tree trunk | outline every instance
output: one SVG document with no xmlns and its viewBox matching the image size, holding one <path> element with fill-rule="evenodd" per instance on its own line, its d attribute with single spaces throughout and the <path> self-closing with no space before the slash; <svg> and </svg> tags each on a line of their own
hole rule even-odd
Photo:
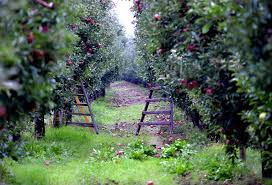
<svg viewBox="0 0 272 185">
<path fill-rule="evenodd" d="M 240 148 L 240 159 L 244 161 L 246 160 L 246 147 L 243 145 L 241 145 Z"/>
<path fill-rule="evenodd" d="M 104 88 L 102 89 L 101 90 L 101 96 L 104 97 L 105 97 L 106 93 L 106 89 Z"/>
<path fill-rule="evenodd" d="M 61 110 L 56 110 L 54 111 L 53 122 L 53 127 L 55 128 L 59 128 L 61 126 L 63 115 L 63 111 Z"/>
<path fill-rule="evenodd" d="M 40 139 L 44 137 L 45 135 L 45 125 L 44 118 L 44 114 L 40 113 L 38 113 L 35 118 L 34 120 L 35 124 L 35 137 L 38 139 Z"/>
</svg>

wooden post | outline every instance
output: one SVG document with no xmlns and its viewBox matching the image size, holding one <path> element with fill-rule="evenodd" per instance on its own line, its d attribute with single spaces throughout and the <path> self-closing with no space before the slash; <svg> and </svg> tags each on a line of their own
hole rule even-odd
<svg viewBox="0 0 272 185">
<path fill-rule="evenodd" d="M 66 124 L 66 127 L 68 122 L 72 122 L 72 116 L 71 111 L 72 113 L 72 108 L 70 107 L 68 108 L 66 108 L 65 111 L 65 126 Z"/>
<path fill-rule="evenodd" d="M 174 104 L 172 99 L 171 98 L 170 109 L 171 113 L 170 114 L 170 121 L 169 132 L 171 136 L 173 134 L 174 122 Z"/>
</svg>

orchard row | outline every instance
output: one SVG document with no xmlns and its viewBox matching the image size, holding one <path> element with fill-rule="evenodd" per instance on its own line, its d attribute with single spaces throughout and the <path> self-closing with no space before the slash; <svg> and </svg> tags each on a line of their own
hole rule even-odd
<svg viewBox="0 0 272 185">
<path fill-rule="evenodd" d="M 123 51 L 125 40 L 121 28 L 111 10 L 113 6 L 112 2 L 107 0 L 73 1 L 58 0 L 51 2 L 40 0 L 27 1 L 25 0 L 18 0 L 14 1 L 5 1 L 1 2 L 0 12 L 0 32 L 1 36 L 0 51 L 0 137 L 0 158 L 9 156 L 14 157 L 18 157 L 20 150 L 20 138 L 22 133 L 27 129 L 31 129 L 33 120 L 35 123 L 35 135 L 38 139 L 45 135 L 44 116 L 53 111 L 57 113 L 62 110 L 70 110 L 76 90 L 76 85 L 80 80 L 84 81 L 92 97 L 96 96 L 102 92 L 112 79 L 118 76 L 119 70 L 122 66 L 123 60 Z"/>
<path fill-rule="evenodd" d="M 263 177 L 272 177 L 272 172 L 272 78 L 271 74 L 272 64 L 272 3 L 268 0 L 253 1 L 217 0 L 212 1 L 208 0 L 171 0 L 167 1 L 163 0 L 154 1 L 150 0 L 134 0 L 134 10 L 137 24 L 136 28 L 137 52 L 137 59 L 142 77 L 151 82 L 156 81 L 167 87 L 167 90 L 196 126 L 209 131 L 209 137 L 215 140 L 225 140 L 227 152 L 235 159 L 237 155 L 236 149 L 240 149 L 240 158 L 245 159 L 245 148 L 250 146 L 260 149 L 262 156 Z"/>
</svg>

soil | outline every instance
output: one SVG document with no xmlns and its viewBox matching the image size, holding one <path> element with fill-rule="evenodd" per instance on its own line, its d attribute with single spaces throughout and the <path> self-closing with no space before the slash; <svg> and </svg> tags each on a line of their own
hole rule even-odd
<svg viewBox="0 0 272 185">
<path fill-rule="evenodd" d="M 147 90 L 137 85 L 127 82 L 121 81 L 123 82 L 116 82 L 112 84 L 111 83 L 110 89 L 113 91 L 114 95 L 111 100 L 112 104 L 117 107 L 130 106 L 128 105 L 139 104 L 144 104 L 147 96 Z"/>
</svg>

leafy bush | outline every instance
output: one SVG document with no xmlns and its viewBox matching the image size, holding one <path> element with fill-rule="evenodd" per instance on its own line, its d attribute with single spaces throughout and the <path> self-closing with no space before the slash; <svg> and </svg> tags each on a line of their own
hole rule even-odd
<svg viewBox="0 0 272 185">
<path fill-rule="evenodd" d="M 202 169 L 208 173 L 205 175 L 208 180 L 223 181 L 227 179 L 232 179 L 240 175 L 242 170 L 244 171 L 245 169 L 245 167 L 243 163 L 241 162 L 232 163 L 232 161 L 227 158 L 218 157 L 212 158 L 209 160 L 207 162 L 203 167 Z"/>
<path fill-rule="evenodd" d="M 169 146 L 163 148 L 162 150 L 161 157 L 163 158 L 178 157 L 182 156 L 183 158 L 187 158 L 193 154 L 194 152 L 191 145 L 186 142 L 188 141 L 182 140 L 176 140 L 174 143 Z"/>
<path fill-rule="evenodd" d="M 130 143 L 128 146 L 128 157 L 132 159 L 140 160 L 144 160 L 145 159 L 149 156 L 154 156 L 156 153 L 156 151 L 154 147 L 153 146 L 149 146 L 145 145 L 142 141 L 139 140 L 133 143 Z"/>
</svg>

